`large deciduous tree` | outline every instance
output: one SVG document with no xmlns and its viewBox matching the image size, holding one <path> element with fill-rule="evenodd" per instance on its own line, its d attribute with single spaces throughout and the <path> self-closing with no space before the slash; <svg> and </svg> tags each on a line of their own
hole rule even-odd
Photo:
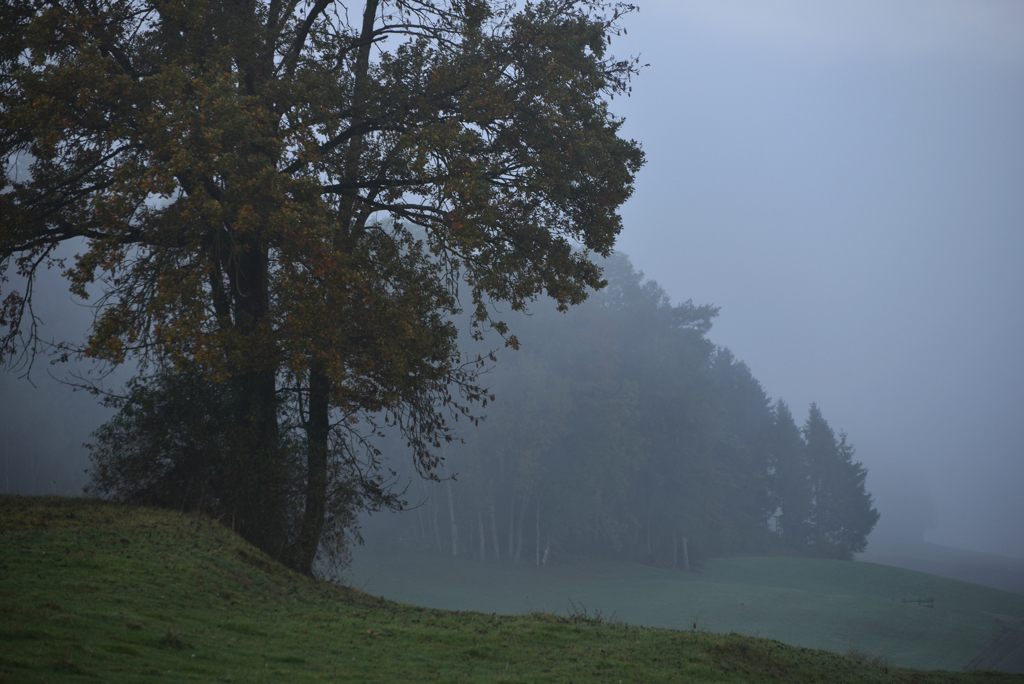
<svg viewBox="0 0 1024 684">
<path fill-rule="evenodd" d="M 311 571 L 333 491 L 346 485 L 333 466 L 365 436 L 357 430 L 374 415 L 402 427 L 422 473 L 438 464 L 432 448 L 451 435 L 449 417 L 483 396 L 458 354 L 454 329 L 444 316 L 459 309 L 458 282 L 469 284 L 476 325 L 490 324 L 487 298 L 509 301 L 516 310 L 543 292 L 564 306 L 580 302 L 602 279 L 588 253 L 608 254 L 621 227 L 618 211 L 644 158 L 636 143 L 618 137 L 621 121 L 609 114 L 608 99 L 627 90 L 636 62 L 615 60 L 606 50 L 628 5 L 592 0 L 545 0 L 523 4 L 502 0 L 368 0 L 362 6 L 325 0 L 207 0 L 199 3 L 150 0 L 29 0 L 0 7 L 0 154 L 5 164 L 0 241 L 0 355 L 10 363 L 39 349 L 31 296 L 39 271 L 57 265 L 80 297 L 99 291 L 96 321 L 87 340 L 63 349 L 115 364 L 137 357 L 190 379 L 158 386 L 186 387 L 197 378 L 220 387 L 201 391 L 230 404 L 217 410 L 223 440 L 212 499 L 251 541 L 306 573 Z M 283 443 L 291 426 L 303 433 L 302 495 L 288 495 L 295 465 Z M 57 262 L 61 243 L 83 240 L 82 253 L 67 263 Z"/>
</svg>

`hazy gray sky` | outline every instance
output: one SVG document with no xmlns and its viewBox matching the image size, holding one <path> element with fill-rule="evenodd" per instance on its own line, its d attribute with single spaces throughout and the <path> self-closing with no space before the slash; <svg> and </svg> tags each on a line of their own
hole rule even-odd
<svg viewBox="0 0 1024 684">
<path fill-rule="evenodd" d="M 617 53 L 639 53 L 645 67 L 629 100 L 615 100 L 614 111 L 627 117 L 626 134 L 643 142 L 649 161 L 624 212 L 626 228 L 619 248 L 675 299 L 722 306 L 712 337 L 746 361 L 772 396 L 787 400 L 801 421 L 811 401 L 817 401 L 833 428 L 847 430 L 865 464 L 883 516 L 900 516 L 903 497 L 917 501 L 930 492 L 939 517 L 928 541 L 1024 557 L 1024 189 L 1024 3 L 914 1 L 801 2 L 648 0 L 627 22 L 629 36 L 613 46 Z"/>
</svg>

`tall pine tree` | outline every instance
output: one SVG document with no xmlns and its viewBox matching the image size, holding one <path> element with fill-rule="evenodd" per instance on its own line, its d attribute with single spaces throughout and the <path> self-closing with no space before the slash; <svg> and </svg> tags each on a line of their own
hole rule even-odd
<svg viewBox="0 0 1024 684">
<path fill-rule="evenodd" d="M 813 513 L 813 494 L 810 484 L 810 470 L 807 463 L 805 445 L 788 406 L 781 398 L 771 407 L 772 419 L 769 441 L 768 485 L 772 500 L 778 508 L 777 528 L 786 547 L 805 551 L 812 541 L 811 521 Z"/>
<path fill-rule="evenodd" d="M 816 404 L 812 403 L 803 429 L 813 502 L 812 522 L 813 526 L 813 542 L 819 554 L 847 559 L 866 548 L 867 536 L 877 521 L 879 516 L 865 487 L 866 470 L 861 463 L 852 461 L 854 449 L 846 440 L 845 434 L 841 434 L 838 440 Z"/>
</svg>

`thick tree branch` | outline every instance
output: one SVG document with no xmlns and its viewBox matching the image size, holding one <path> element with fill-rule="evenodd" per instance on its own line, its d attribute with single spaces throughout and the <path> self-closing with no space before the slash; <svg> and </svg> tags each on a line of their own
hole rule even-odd
<svg viewBox="0 0 1024 684">
<path fill-rule="evenodd" d="M 286 53 L 284 61 L 286 74 L 290 76 L 294 74 L 300 56 L 310 31 L 315 23 L 334 0 L 317 0 L 307 16 L 300 26 Z"/>
</svg>

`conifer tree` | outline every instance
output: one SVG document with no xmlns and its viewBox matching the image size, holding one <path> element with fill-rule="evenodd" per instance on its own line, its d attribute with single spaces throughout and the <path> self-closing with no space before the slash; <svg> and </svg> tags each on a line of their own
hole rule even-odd
<svg viewBox="0 0 1024 684">
<path fill-rule="evenodd" d="M 866 548 L 867 538 L 879 517 L 865 488 L 866 471 L 861 463 L 852 461 L 854 450 L 842 432 L 838 440 L 816 404 L 812 402 L 803 431 L 813 499 L 812 517 L 813 543 L 819 554 L 847 559 Z"/>
</svg>

